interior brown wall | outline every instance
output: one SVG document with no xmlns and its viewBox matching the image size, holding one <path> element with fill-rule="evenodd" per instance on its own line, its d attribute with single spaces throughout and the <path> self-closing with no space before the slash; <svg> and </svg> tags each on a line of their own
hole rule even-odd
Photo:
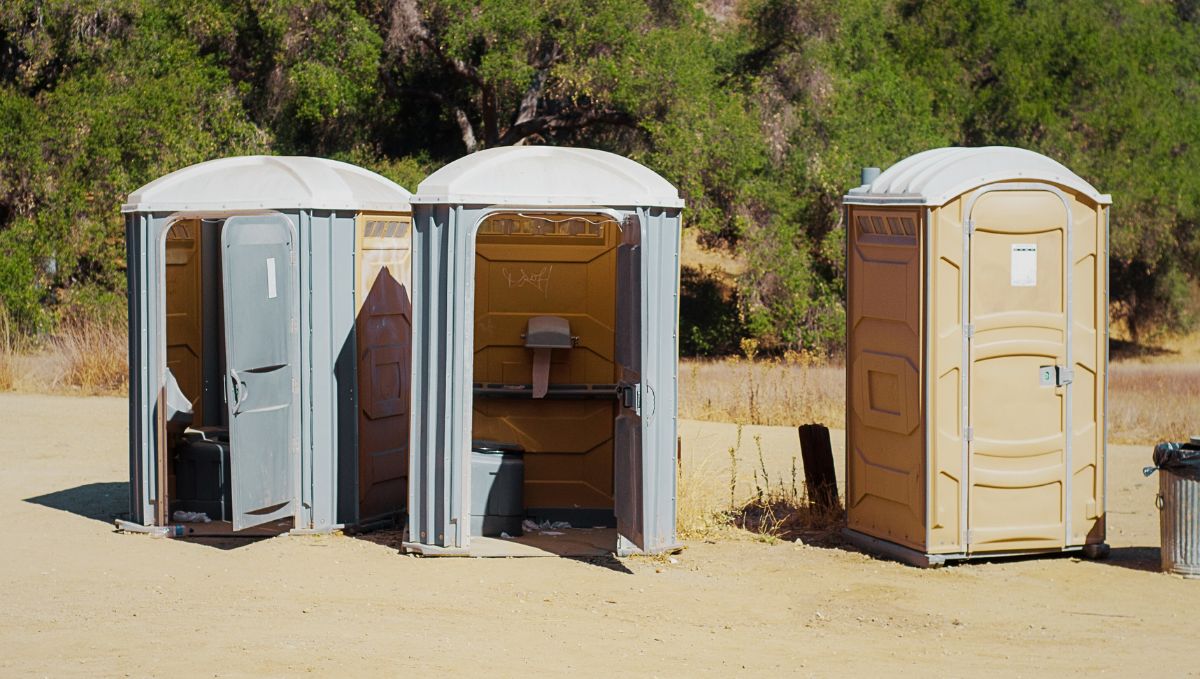
<svg viewBox="0 0 1200 679">
<path fill-rule="evenodd" d="M 203 392 L 203 320 L 202 245 L 200 220 L 191 219 L 176 221 L 168 230 L 165 242 L 166 363 L 182 392 L 190 402 L 193 410 L 193 426 L 198 427 L 204 425 Z M 159 488 L 168 500 L 176 495 L 176 479 L 172 441 L 169 436 L 159 466 L 167 470 L 165 488 Z M 164 521 L 167 509 L 160 505 L 158 523 Z"/>
<path fill-rule="evenodd" d="M 578 341 L 572 350 L 552 350 L 549 384 L 615 384 L 616 248 L 620 240 L 617 223 L 600 216 L 586 218 L 546 215 L 547 219 L 527 219 L 515 214 L 490 216 L 480 228 L 476 247 L 474 381 L 478 384 L 530 385 L 532 380 L 533 352 L 525 348 L 523 334 L 532 316 L 547 315 L 565 317 Z M 521 444 L 526 450 L 524 496 L 526 507 L 609 509 L 613 506 L 613 435 L 616 401 L 555 399 L 552 391 L 545 399 L 474 398 L 473 438 Z"/>
<path fill-rule="evenodd" d="M 194 413 L 193 427 L 203 425 L 202 373 L 203 339 L 202 330 L 203 322 L 202 248 L 199 220 L 182 220 L 174 223 L 168 231 L 165 244 L 166 324 L 167 365 L 180 387 L 191 403 Z"/>
</svg>

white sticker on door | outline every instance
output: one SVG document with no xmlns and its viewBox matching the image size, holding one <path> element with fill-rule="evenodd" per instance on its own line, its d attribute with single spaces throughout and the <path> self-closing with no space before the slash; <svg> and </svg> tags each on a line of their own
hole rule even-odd
<svg viewBox="0 0 1200 679">
<path fill-rule="evenodd" d="M 277 297 L 276 268 L 276 262 L 275 258 L 266 258 L 267 278 L 268 299 L 273 299 Z"/>
<path fill-rule="evenodd" d="M 1012 244 L 1011 249 L 1011 286 L 1022 287 L 1037 287 L 1037 244 Z"/>
</svg>

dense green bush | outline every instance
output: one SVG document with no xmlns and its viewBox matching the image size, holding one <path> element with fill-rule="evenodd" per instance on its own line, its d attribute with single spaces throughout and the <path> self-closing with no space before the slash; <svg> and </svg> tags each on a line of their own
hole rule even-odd
<svg viewBox="0 0 1200 679">
<path fill-rule="evenodd" d="M 126 193 L 166 172 L 213 157 L 245 153 L 317 154 L 362 164 L 413 188 L 427 172 L 474 149 L 507 144 L 572 144 L 612 150 L 646 163 L 680 187 L 688 203 L 686 223 L 734 251 L 747 266 L 734 283 L 697 271 L 684 274 L 682 346 L 687 353 L 734 352 L 748 336 L 763 350 L 839 349 L 844 335 L 844 238 L 838 201 L 865 165 L 884 166 L 933 146 L 1007 144 L 1032 148 L 1062 161 L 1115 198 L 1112 226 L 1112 311 L 1138 339 L 1191 327 L 1188 303 L 1200 265 L 1200 33 L 1194 0 L 743 0 L 732 5 L 684 0 L 299 0 L 9 0 L 0 6 L 0 300 L 21 332 L 37 334 L 67 315 L 123 313 L 123 225 L 118 209 Z"/>
</svg>

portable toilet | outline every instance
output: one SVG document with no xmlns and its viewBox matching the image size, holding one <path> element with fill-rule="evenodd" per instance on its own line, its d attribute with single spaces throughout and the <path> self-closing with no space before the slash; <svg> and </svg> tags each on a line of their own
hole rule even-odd
<svg viewBox="0 0 1200 679">
<path fill-rule="evenodd" d="M 864 169 L 863 185 L 844 196 L 844 221 L 848 231 L 847 486 L 848 537 L 862 546 L 920 566 L 977 557 L 1083 550 L 1088 557 L 1104 555 L 1108 296 L 1108 222 L 1111 199 L 1059 163 L 1035 152 L 1007 147 L 933 149 L 910 157 L 883 171 Z"/>
<path fill-rule="evenodd" d="M 407 550 L 425 554 L 506 554 L 520 542 L 470 534 L 471 518 L 482 516 L 489 493 L 510 506 L 513 492 L 520 492 L 525 519 L 594 530 L 592 543 L 609 553 L 656 552 L 675 546 L 679 252 L 683 203 L 676 189 L 653 171 L 627 158 L 598 150 L 545 147 L 503 147 L 477 152 L 447 165 L 424 180 L 412 198 L 414 212 L 413 271 L 414 282 L 412 459 Z M 524 457 L 520 491 L 479 487 L 496 479 L 485 471 L 472 474 L 471 456 L 499 450 Z"/>
<path fill-rule="evenodd" d="M 200 498 L 225 519 L 194 529 L 195 534 L 235 531 L 266 524 L 278 530 L 320 531 L 402 513 L 407 496 L 411 308 L 410 299 L 410 193 L 384 177 L 349 164 L 319 158 L 252 156 L 213 160 L 175 171 L 132 192 L 123 208 L 126 217 L 130 360 L 130 516 L 119 528 L 159 533 L 173 523 L 172 512 Z"/>
</svg>

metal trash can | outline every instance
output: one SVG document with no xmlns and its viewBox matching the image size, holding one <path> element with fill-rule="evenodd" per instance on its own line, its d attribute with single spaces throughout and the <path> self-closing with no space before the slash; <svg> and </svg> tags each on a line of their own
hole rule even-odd
<svg viewBox="0 0 1200 679">
<path fill-rule="evenodd" d="M 524 448 L 519 445 L 480 440 L 472 441 L 471 467 L 471 536 L 498 536 L 502 533 L 515 537 L 522 534 L 522 522 L 524 518 L 523 485 L 524 470 L 523 461 Z"/>
<path fill-rule="evenodd" d="M 1148 472 L 1160 471 L 1160 488 L 1156 500 L 1160 515 L 1161 564 L 1163 571 L 1177 574 L 1190 579 L 1200 578 L 1200 437 L 1193 437 L 1190 444 L 1159 444 L 1154 451 L 1155 466 L 1147 468 Z"/>
</svg>

